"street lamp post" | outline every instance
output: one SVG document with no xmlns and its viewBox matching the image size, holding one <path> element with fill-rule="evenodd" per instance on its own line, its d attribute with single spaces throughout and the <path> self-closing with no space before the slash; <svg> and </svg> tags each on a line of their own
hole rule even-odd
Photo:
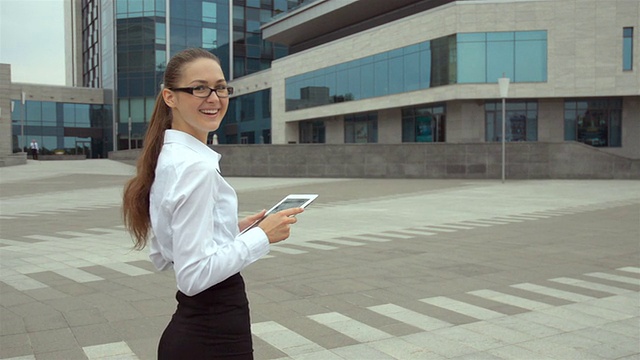
<svg viewBox="0 0 640 360">
<path fill-rule="evenodd" d="M 503 73 L 503 77 L 498 79 L 500 95 L 502 99 L 502 134 L 501 138 L 502 154 L 502 172 L 501 170 L 502 178 L 502 183 L 506 182 L 505 181 L 505 163 L 506 157 L 505 138 L 506 130 L 505 132 L 506 124 L 506 99 L 508 95 L 508 90 L 509 88 L 510 78 L 504 77 Z"/>
<path fill-rule="evenodd" d="M 21 121 L 21 137 L 24 142 L 25 140 L 25 145 L 23 148 L 21 145 L 21 152 L 24 153 L 24 149 L 26 146 L 27 142 L 24 136 L 24 123 L 26 115 L 26 94 L 23 90 L 21 93 L 22 112 Z"/>
</svg>

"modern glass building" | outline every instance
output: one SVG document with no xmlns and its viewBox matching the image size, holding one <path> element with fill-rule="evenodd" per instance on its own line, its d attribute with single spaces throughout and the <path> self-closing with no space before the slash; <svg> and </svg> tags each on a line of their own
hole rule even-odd
<svg viewBox="0 0 640 360">
<path fill-rule="evenodd" d="M 82 82 L 81 86 L 104 88 L 112 93 L 110 101 L 113 105 L 113 126 L 114 150 L 143 147 L 142 140 L 157 96 L 160 90 L 164 71 L 167 61 L 173 54 L 190 47 L 200 47 L 208 50 L 220 58 L 223 70 L 229 80 L 268 69 L 272 61 L 288 54 L 288 46 L 263 40 L 260 26 L 276 16 L 300 5 L 304 1 L 267 0 L 74 0 L 74 9 L 69 11 L 81 17 L 82 45 L 74 51 L 82 54 L 82 74 L 77 76 Z M 220 143 L 261 142 L 270 142 L 270 97 L 267 91 L 244 98 L 232 99 L 226 126 L 218 131 Z"/>
<path fill-rule="evenodd" d="M 271 94 L 272 143 L 377 143 L 384 144 L 441 142 L 448 143 L 502 142 L 502 106 L 497 83 L 498 78 L 506 77 L 511 81 L 506 103 L 505 142 L 579 142 L 609 153 L 636 159 L 640 158 L 640 83 L 637 28 L 640 24 L 640 2 L 628 0 L 611 0 L 605 8 L 596 0 L 583 0 L 578 8 L 572 0 L 479 1 L 412 0 L 384 1 L 329 1 L 311 2 L 268 23 L 262 28 L 265 40 L 289 46 L 291 54 L 272 63 L 270 75 L 239 80 L 235 83 L 238 96 L 267 86 Z"/>
</svg>

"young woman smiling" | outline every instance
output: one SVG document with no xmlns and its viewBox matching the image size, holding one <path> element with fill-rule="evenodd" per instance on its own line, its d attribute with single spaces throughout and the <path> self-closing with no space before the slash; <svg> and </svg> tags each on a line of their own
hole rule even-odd
<svg viewBox="0 0 640 360">
<path fill-rule="evenodd" d="M 126 184 L 123 199 L 124 224 L 134 239 L 136 249 L 142 249 L 149 244 L 151 260 L 158 270 L 174 269 L 177 285 L 177 309 L 159 341 L 158 359 L 253 359 L 248 302 L 244 284 L 240 271 L 269 252 L 269 244 L 281 241 L 289 237 L 291 224 L 296 222 L 295 215 L 304 210 L 299 208 L 288 209 L 269 216 L 256 227 L 241 235 L 238 233 L 266 214 L 264 210 L 241 220 L 237 218 L 238 208 L 236 193 L 220 174 L 219 163 L 220 155 L 206 145 L 207 134 L 218 129 L 229 105 L 229 97 L 234 91 L 227 84 L 218 58 L 203 49 L 187 49 L 173 56 L 167 66 L 164 76 L 164 87 L 158 96 L 145 138 L 142 152 L 137 164 L 137 175 Z"/>
</svg>

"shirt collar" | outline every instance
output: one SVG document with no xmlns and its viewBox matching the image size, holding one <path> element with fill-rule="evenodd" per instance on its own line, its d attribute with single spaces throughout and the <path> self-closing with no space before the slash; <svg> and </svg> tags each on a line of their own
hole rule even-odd
<svg viewBox="0 0 640 360">
<path fill-rule="evenodd" d="M 185 146 L 203 155 L 210 156 L 213 154 L 215 154 L 219 160 L 222 156 L 207 145 L 203 143 L 191 135 L 185 132 L 178 130 L 170 129 L 166 129 L 164 136 L 164 144 L 177 143 Z"/>
</svg>

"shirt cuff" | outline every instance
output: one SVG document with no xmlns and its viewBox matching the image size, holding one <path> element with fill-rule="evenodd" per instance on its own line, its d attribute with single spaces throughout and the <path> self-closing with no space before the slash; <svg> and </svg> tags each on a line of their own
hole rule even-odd
<svg viewBox="0 0 640 360">
<path fill-rule="evenodd" d="M 265 232 L 259 227 L 255 227 L 239 237 L 247 245 L 251 259 L 251 263 L 255 261 L 269 253 L 270 245 L 268 238 Z"/>
</svg>

